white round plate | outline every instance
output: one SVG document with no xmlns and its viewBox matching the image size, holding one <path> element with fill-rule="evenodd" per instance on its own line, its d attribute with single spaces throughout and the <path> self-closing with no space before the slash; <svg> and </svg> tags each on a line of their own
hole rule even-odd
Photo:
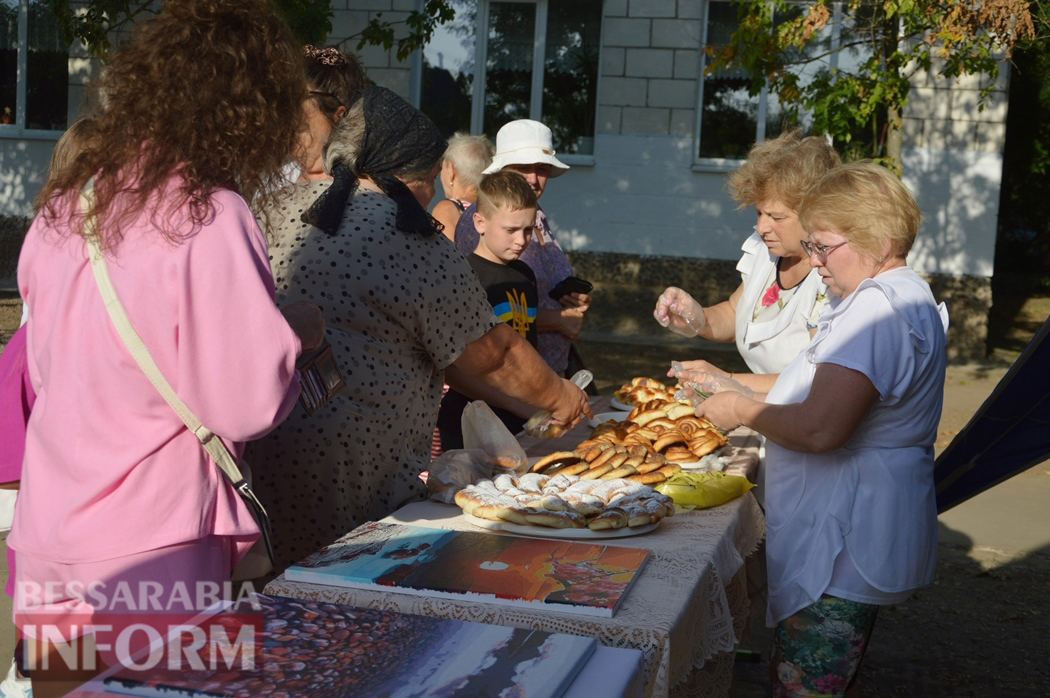
<svg viewBox="0 0 1050 698">
<path fill-rule="evenodd" d="M 586 528 L 554 528 L 541 526 L 521 525 L 503 521 L 495 521 L 475 517 L 464 512 L 465 519 L 472 524 L 481 528 L 534 537 L 553 539 L 588 540 L 630 537 L 644 534 L 656 529 L 660 522 L 634 527 L 625 527 L 618 529 L 593 530 Z"/>
<path fill-rule="evenodd" d="M 628 415 L 627 412 L 618 411 L 616 412 L 609 412 L 596 414 L 594 417 L 588 420 L 589 425 L 593 428 L 608 421 L 613 420 L 620 422 L 625 421 Z"/>
<path fill-rule="evenodd" d="M 634 409 L 634 405 L 629 405 L 621 402 L 614 397 L 609 401 L 612 408 L 629 412 Z"/>
</svg>

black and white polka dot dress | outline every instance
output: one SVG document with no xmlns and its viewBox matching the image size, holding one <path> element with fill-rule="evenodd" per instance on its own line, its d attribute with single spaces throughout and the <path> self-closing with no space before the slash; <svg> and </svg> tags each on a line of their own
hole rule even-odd
<svg viewBox="0 0 1050 698">
<path fill-rule="evenodd" d="M 271 240 L 270 257 L 279 305 L 304 300 L 321 307 L 328 339 L 347 386 L 340 395 L 309 417 L 298 405 L 289 418 L 267 437 L 250 445 L 245 457 L 254 470 L 255 490 L 272 517 L 278 569 L 283 569 L 366 521 L 382 518 L 410 499 L 426 493 L 418 476 L 429 464 L 430 444 L 442 391 L 443 371 L 468 345 L 498 323 L 470 266 L 443 235 L 422 236 L 395 230 L 396 204 L 387 196 L 359 188 L 348 205 L 339 233 L 332 236 L 299 221 L 301 214 L 331 182 L 310 182 L 292 187 L 272 218 L 275 239 Z"/>
</svg>

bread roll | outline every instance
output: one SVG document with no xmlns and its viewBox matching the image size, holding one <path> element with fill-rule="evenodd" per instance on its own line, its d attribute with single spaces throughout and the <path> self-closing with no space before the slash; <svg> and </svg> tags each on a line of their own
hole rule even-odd
<svg viewBox="0 0 1050 698">
<path fill-rule="evenodd" d="M 574 451 L 557 451 L 540 458 L 531 468 L 531 472 L 538 472 L 557 462 L 563 461 L 576 462 L 582 459 L 580 454 Z"/>
<path fill-rule="evenodd" d="M 660 452 L 665 452 L 668 447 L 678 444 L 686 446 L 688 439 L 675 429 L 664 434 L 653 443 L 653 450 Z"/>
<path fill-rule="evenodd" d="M 591 468 L 580 475 L 581 479 L 586 480 L 591 480 L 600 479 L 607 473 L 613 470 L 614 466 L 610 463 L 607 463 Z"/>
<path fill-rule="evenodd" d="M 668 478 L 675 473 L 679 472 L 683 469 L 679 464 L 675 463 L 667 463 L 656 471 L 664 475 Z"/>
<path fill-rule="evenodd" d="M 535 525 L 551 527 L 552 528 L 585 528 L 587 524 L 585 517 L 571 511 L 563 511 L 559 512 L 551 511 L 545 511 L 541 512 L 533 512 L 526 515 L 527 523 Z"/>
<path fill-rule="evenodd" d="M 588 523 L 588 527 L 593 530 L 609 530 L 623 528 L 627 525 L 628 520 L 625 510 L 615 507 L 607 507 L 598 515 L 590 519 Z"/>
<path fill-rule="evenodd" d="M 695 408 L 689 404 L 677 402 L 665 409 L 669 419 L 676 420 L 686 417 L 695 415 Z"/>
<path fill-rule="evenodd" d="M 616 468 L 602 476 L 602 479 L 614 479 L 625 478 L 630 475 L 636 474 L 638 472 L 634 466 L 624 464 Z"/>
<path fill-rule="evenodd" d="M 657 469 L 655 471 L 633 475 L 626 477 L 629 481 L 648 485 L 655 484 L 666 481 L 667 477 Z"/>
<path fill-rule="evenodd" d="M 574 463 L 566 463 L 547 468 L 545 472 L 553 476 L 558 474 L 567 475 L 579 475 L 588 470 L 590 465 L 587 461 L 581 461 Z"/>
</svg>

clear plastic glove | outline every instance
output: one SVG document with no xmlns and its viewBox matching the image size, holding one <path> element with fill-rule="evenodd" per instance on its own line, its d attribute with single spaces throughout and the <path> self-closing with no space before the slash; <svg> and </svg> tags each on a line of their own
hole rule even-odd
<svg viewBox="0 0 1050 698">
<path fill-rule="evenodd" d="M 667 287 L 658 299 L 654 312 L 654 317 L 660 325 L 678 334 L 688 337 L 696 336 L 706 327 L 706 318 L 702 306 L 685 291 L 676 287 Z"/>
<path fill-rule="evenodd" d="M 731 377 L 730 373 L 721 369 L 713 364 L 703 360 L 681 361 L 672 361 L 670 370 L 666 373 L 668 377 L 673 377 L 680 382 L 692 381 L 696 382 L 705 378 L 709 375 Z"/>
<path fill-rule="evenodd" d="M 724 432 L 728 432 L 742 425 L 738 409 L 747 398 L 740 393 L 733 391 L 725 391 L 700 402 L 696 407 L 695 413 L 699 417 L 706 419 Z"/>
<path fill-rule="evenodd" d="M 754 393 L 752 389 L 731 378 L 709 374 L 696 375 L 693 380 L 680 380 L 680 387 L 675 395 L 675 399 L 688 401 L 695 406 L 704 400 L 713 395 L 725 392 L 734 392 L 754 400 Z"/>
</svg>

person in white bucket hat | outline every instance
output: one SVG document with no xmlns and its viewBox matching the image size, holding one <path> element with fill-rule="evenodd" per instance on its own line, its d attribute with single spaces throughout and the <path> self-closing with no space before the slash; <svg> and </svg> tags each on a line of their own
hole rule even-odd
<svg viewBox="0 0 1050 698">
<path fill-rule="evenodd" d="M 557 159 L 553 145 L 551 130 L 540 122 L 528 119 L 522 119 L 506 123 L 497 134 L 496 154 L 489 167 L 484 170 L 483 174 L 491 174 L 508 167 L 520 172 L 522 168 L 532 165 L 543 171 L 542 165 L 547 165 L 546 172 L 547 178 L 555 178 L 565 173 L 570 168 Z M 536 195 L 542 194 L 542 186 Z"/>
<path fill-rule="evenodd" d="M 540 305 L 537 311 L 538 352 L 555 372 L 569 375 L 582 365 L 572 343 L 581 333 L 585 313 L 592 301 L 587 293 L 568 293 L 555 300 L 548 293 L 560 282 L 573 275 L 573 268 L 554 236 L 544 211 L 538 207 L 534 238 L 519 258 L 533 270 L 536 277 Z M 541 122 L 522 118 L 507 123 L 497 132 L 496 153 L 490 166 L 484 170 L 484 175 L 511 168 L 523 176 L 539 198 L 545 189 L 548 180 L 563 175 L 570 168 L 556 157 L 551 130 Z M 453 240 L 463 256 L 469 256 L 477 248 L 479 237 L 473 223 L 476 204 L 467 208 L 460 217 Z"/>
</svg>

